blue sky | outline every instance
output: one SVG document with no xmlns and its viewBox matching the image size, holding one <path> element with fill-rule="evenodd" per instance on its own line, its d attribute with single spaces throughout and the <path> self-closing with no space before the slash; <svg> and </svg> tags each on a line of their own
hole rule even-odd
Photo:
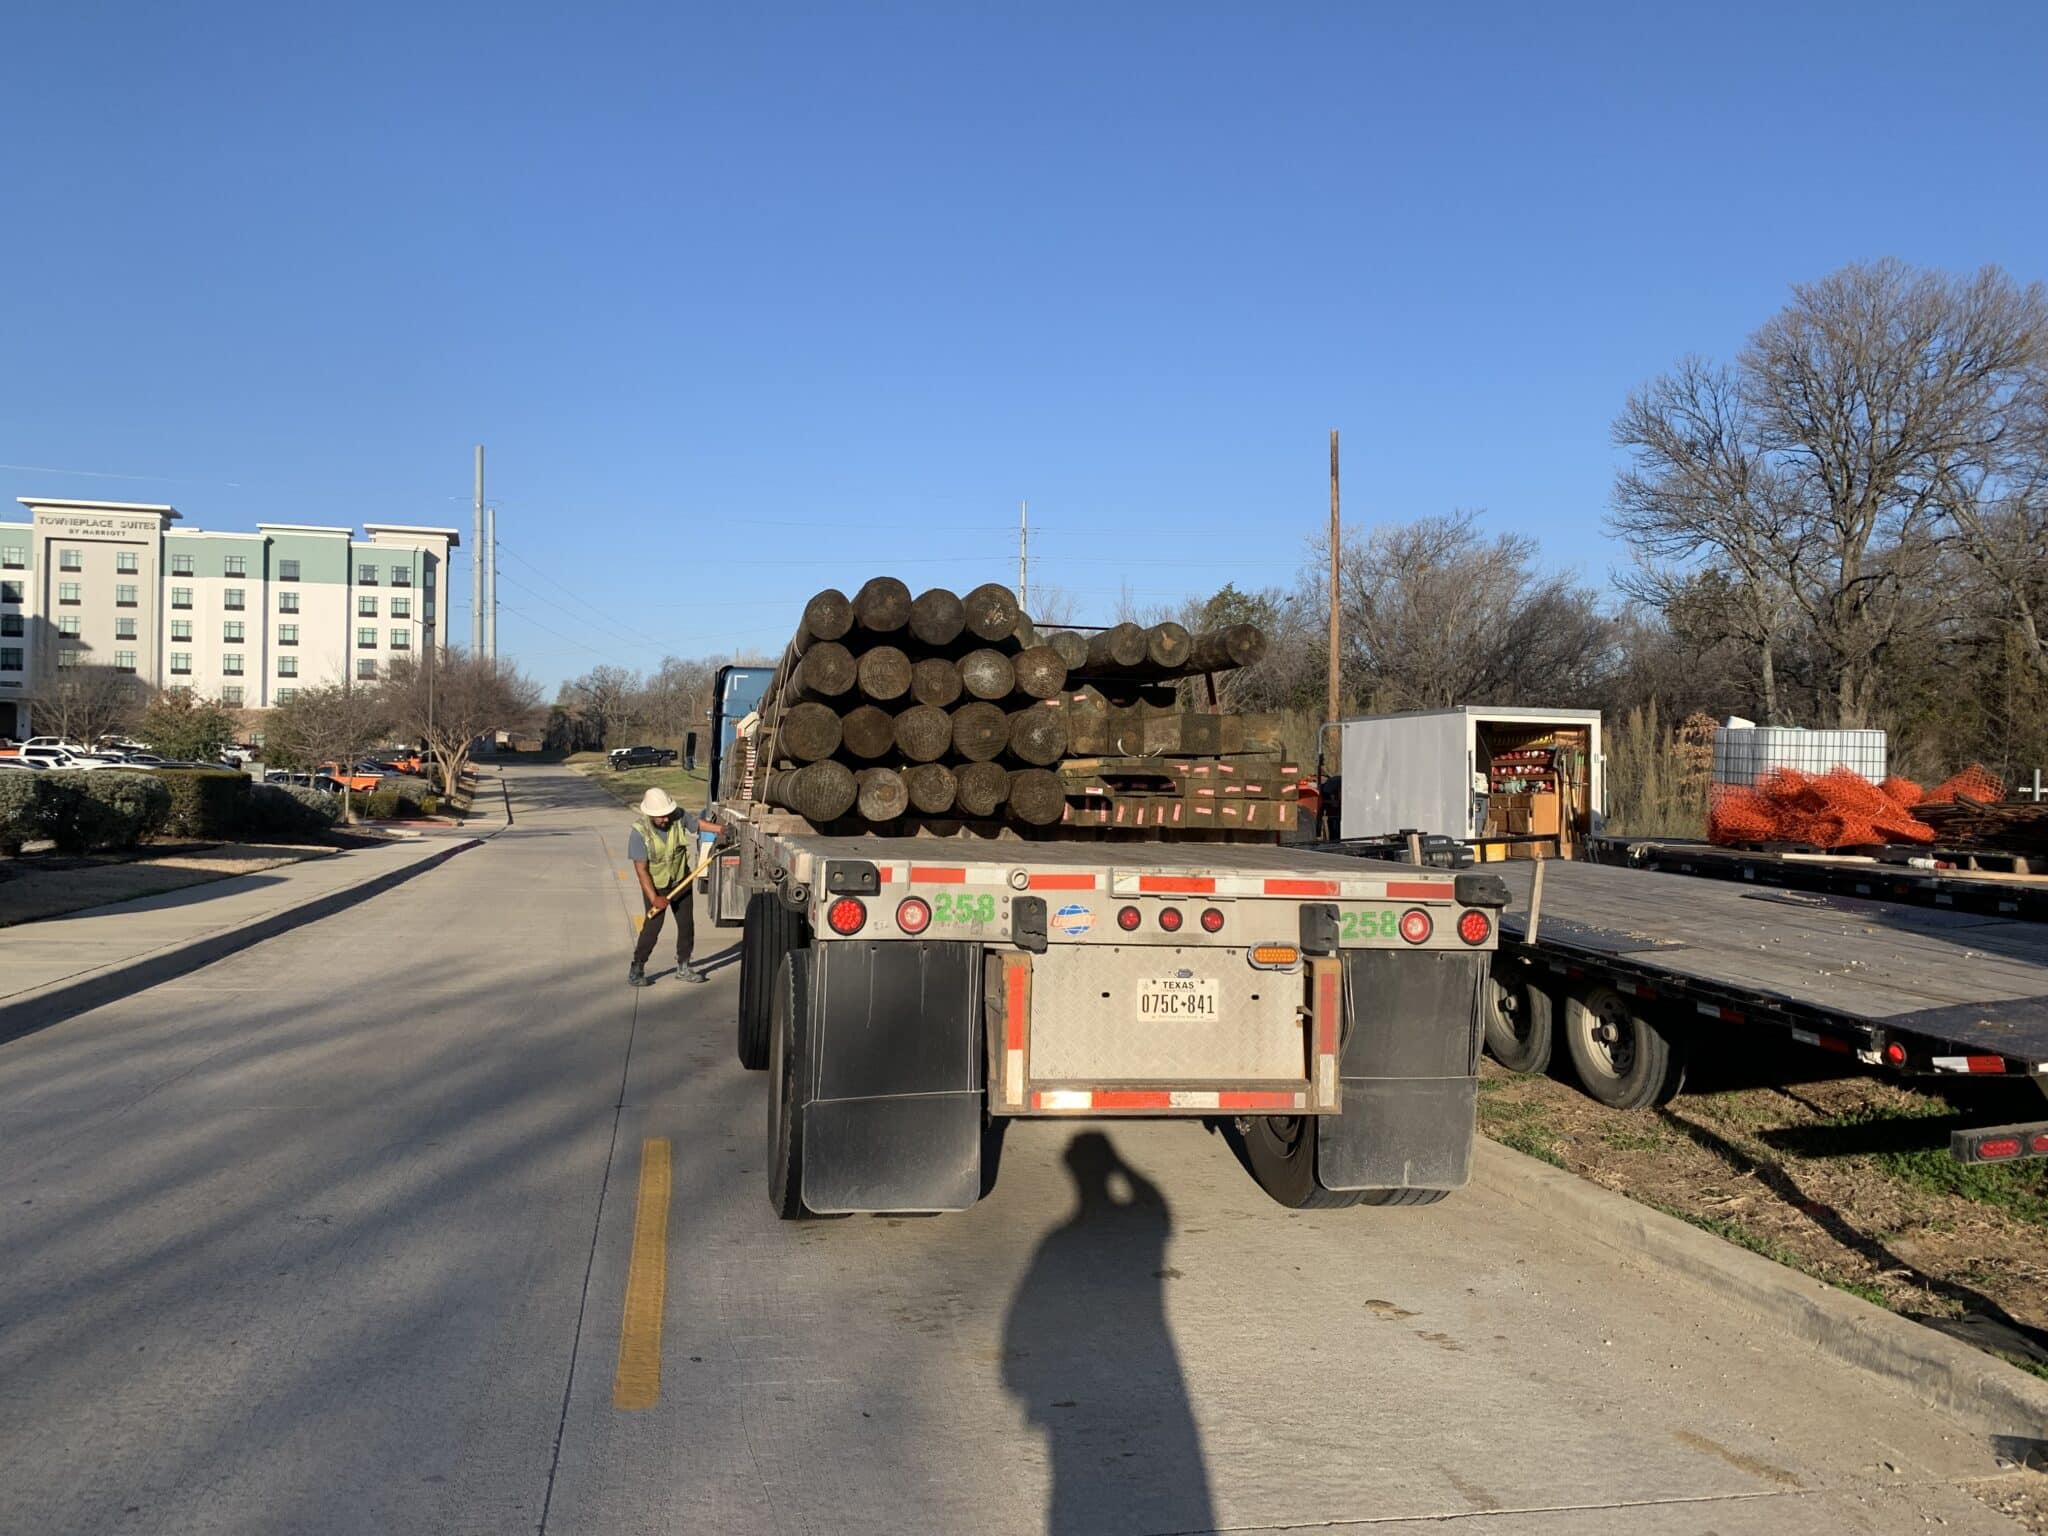
<svg viewBox="0 0 2048 1536">
<path fill-rule="evenodd" d="M 893 570 L 915 585 L 1014 578 L 1016 502 L 1032 502 L 1034 579 L 1072 592 L 1083 620 L 1221 585 L 1286 583 L 1327 511 L 1326 432 L 1343 430 L 1348 523 L 1473 507 L 1596 580 L 1622 557 L 1599 529 L 1615 461 L 1607 429 L 1627 390 L 1691 351 L 1724 356 L 1801 281 L 1862 257 L 2043 276 L 2048 12 L 2036 5 L 1516 5 L 146 6 L 10 6 L 0 48 L 0 463 L 0 491 L 176 502 L 190 523 L 467 522 L 472 443 L 485 442 L 501 540 L 501 647 L 549 685 L 591 665 L 780 644 L 807 592 Z M 454 634 L 467 635 L 467 573 L 458 570 Z"/>
</svg>

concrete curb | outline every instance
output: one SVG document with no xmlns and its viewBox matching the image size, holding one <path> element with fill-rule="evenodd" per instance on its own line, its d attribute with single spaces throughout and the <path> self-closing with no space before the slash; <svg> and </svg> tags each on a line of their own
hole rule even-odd
<svg viewBox="0 0 2048 1536">
<path fill-rule="evenodd" d="M 122 961 L 83 977 L 61 982 L 37 993 L 0 1004 L 0 1046 L 114 1000 L 189 973 L 267 939 L 354 906 L 438 866 L 460 853 L 482 845 L 483 839 L 473 837 L 449 845 L 424 858 L 246 922 L 218 930 Z"/>
<path fill-rule="evenodd" d="M 1573 1229 L 1604 1245 L 1653 1262 L 1704 1285 L 1833 1358 L 1899 1385 L 1914 1399 L 1988 1433 L 2036 1437 L 2048 1419 L 2048 1381 L 2038 1379 L 1986 1353 L 1726 1241 L 1685 1222 L 1481 1137 L 1475 1162 L 1474 1184 L 1570 1219 Z"/>
</svg>

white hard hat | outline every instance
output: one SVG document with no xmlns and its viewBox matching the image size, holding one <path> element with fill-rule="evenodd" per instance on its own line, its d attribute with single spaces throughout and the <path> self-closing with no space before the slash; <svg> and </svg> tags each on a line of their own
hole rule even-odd
<svg viewBox="0 0 2048 1536">
<path fill-rule="evenodd" d="M 654 818 L 673 816 L 679 809 L 678 805 L 666 791 L 657 786 L 648 789 L 639 805 L 641 814 Z"/>
</svg>

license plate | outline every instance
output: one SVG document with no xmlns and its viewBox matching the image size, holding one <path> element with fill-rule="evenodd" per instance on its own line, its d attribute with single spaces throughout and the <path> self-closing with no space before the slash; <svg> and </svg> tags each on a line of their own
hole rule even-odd
<svg viewBox="0 0 2048 1536">
<path fill-rule="evenodd" d="M 1215 978 L 1174 977 L 1142 979 L 1137 986 L 1136 1013 L 1140 1021 L 1193 1019 L 1206 1020 L 1218 1017 L 1218 984 Z"/>
</svg>

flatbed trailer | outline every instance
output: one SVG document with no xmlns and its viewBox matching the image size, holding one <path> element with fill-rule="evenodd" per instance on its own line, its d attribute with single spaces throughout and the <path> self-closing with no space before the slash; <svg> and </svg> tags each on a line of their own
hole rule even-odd
<svg viewBox="0 0 2048 1536">
<path fill-rule="evenodd" d="M 1513 1070 L 1542 1070 L 1559 1034 L 1583 1085 L 1594 1097 L 1617 1107 L 1638 1108 L 1667 1101 L 1682 1086 L 1687 1049 L 1700 1032 L 1728 1022 L 1778 1027 L 1804 1044 L 1835 1052 L 1882 1073 L 2024 1077 L 2048 1092 L 2048 928 L 2020 918 L 1818 892 L 1767 889 L 1633 868 L 1559 861 L 1542 864 L 1543 894 L 1532 921 L 1531 902 L 1539 867 L 1535 862 L 1489 868 L 1508 885 L 1486 1028 L 1489 1051 Z M 1967 1160 L 2048 1155 L 2048 1122 L 1957 1132 L 1951 1149 Z"/>
<path fill-rule="evenodd" d="M 1231 1135 L 1252 1176 L 1280 1203 L 1296 1207 L 1431 1204 L 1469 1179 L 1487 966 L 1506 889 L 1491 875 L 1380 865 L 1251 842 L 824 835 L 797 816 L 742 798 L 714 806 L 718 835 L 708 894 L 713 921 L 743 927 L 737 1053 L 744 1068 L 769 1071 L 769 1195 L 779 1214 L 964 1210 L 992 1188 L 1004 1128 L 1017 1117 L 1202 1119 Z"/>
<path fill-rule="evenodd" d="M 1915 849 L 1910 856 L 1918 862 L 1775 850 L 1727 848 L 1694 840 L 1604 837 L 1591 840 L 1587 850 L 1594 861 L 1646 870 L 1722 879 L 1756 886 L 1820 892 L 2036 921 L 2048 921 L 2048 872 L 2031 868 L 2044 862 L 2018 855 L 1959 849 Z"/>
</svg>

